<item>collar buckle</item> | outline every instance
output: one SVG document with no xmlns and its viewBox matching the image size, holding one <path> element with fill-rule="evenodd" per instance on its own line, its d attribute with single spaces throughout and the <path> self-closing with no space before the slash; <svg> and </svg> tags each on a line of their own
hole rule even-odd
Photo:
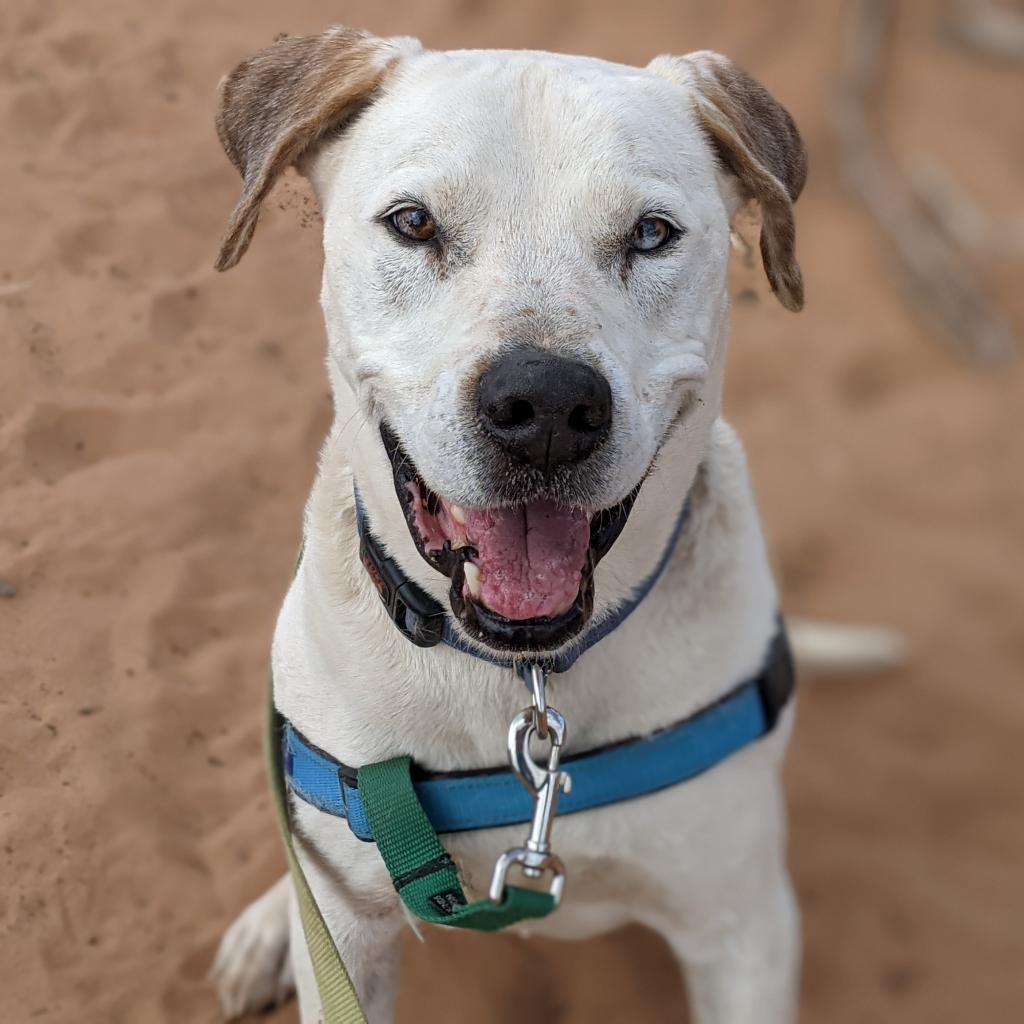
<svg viewBox="0 0 1024 1024">
<path fill-rule="evenodd" d="M 385 555 L 367 528 L 360 528 L 360 558 L 390 617 L 400 632 L 415 645 L 421 647 L 435 646 L 443 640 L 445 616 L 442 607 L 415 583 L 407 578 L 395 560 Z"/>
</svg>

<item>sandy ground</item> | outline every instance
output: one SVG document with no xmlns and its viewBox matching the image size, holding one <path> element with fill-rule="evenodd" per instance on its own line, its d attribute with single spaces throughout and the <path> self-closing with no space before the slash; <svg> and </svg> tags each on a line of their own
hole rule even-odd
<svg viewBox="0 0 1024 1024">
<path fill-rule="evenodd" d="M 1024 381 L 1020 368 L 983 374 L 952 358 L 908 313 L 882 237 L 840 187 L 827 101 L 844 21 L 834 3 L 573 2 L 456 0 L 286 4 L 185 0 L 156 5 L 5 0 L 0 12 L 0 578 L 16 592 L 0 602 L 0 1015 L 7 1022 L 215 1022 L 219 1015 L 204 975 L 224 924 L 282 870 L 259 759 L 259 712 L 270 631 L 298 539 L 300 512 L 329 416 L 317 299 L 318 235 L 300 182 L 280 189 L 241 268 L 222 278 L 209 269 L 238 184 L 212 133 L 212 89 L 226 68 L 280 31 L 308 31 L 337 20 L 422 36 L 429 45 L 546 46 L 641 63 L 662 49 L 722 48 L 760 76 L 797 116 L 812 153 L 811 183 L 797 210 L 809 303 L 800 317 L 782 311 L 753 272 L 737 271 L 737 310 L 727 405 L 747 442 L 788 608 L 825 617 L 886 621 L 906 632 L 916 651 L 907 669 L 885 677 L 806 687 L 789 765 L 793 867 L 806 918 L 805 1021 L 1011 1022 L 1024 1002 L 1024 775 L 1022 768 Z M 682 1021 L 682 990 L 669 957 L 652 935 L 633 930 L 578 947 L 431 933 L 425 946 L 409 943 L 400 1021 Z M 949 44 L 932 6 L 906 4 L 883 124 L 900 157 L 936 157 L 1000 224 L 1022 219 L 1021 70 L 981 62 Z M 979 267 L 1018 324 L 1024 321 L 1021 254 L 979 256 Z M 295 1021 L 293 1006 L 272 1019 Z"/>
</svg>

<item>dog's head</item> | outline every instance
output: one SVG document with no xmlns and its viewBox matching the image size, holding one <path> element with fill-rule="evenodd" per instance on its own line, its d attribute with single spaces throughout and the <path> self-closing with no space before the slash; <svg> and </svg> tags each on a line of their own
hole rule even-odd
<svg viewBox="0 0 1024 1024">
<path fill-rule="evenodd" d="M 555 649 L 578 636 L 595 610 L 594 568 L 616 541 L 657 458 L 664 481 L 647 506 L 649 526 L 630 524 L 636 544 L 650 547 L 653 560 L 691 480 L 719 407 L 727 309 L 726 277 L 731 216 L 751 197 L 762 206 L 762 259 L 773 290 L 788 309 L 802 306 L 802 281 L 794 253 L 793 204 L 804 183 L 806 161 L 799 135 L 785 110 L 727 58 L 708 52 L 656 59 L 644 70 L 591 59 L 529 52 L 423 52 L 418 43 L 334 28 L 318 36 L 283 39 L 239 65 L 222 83 L 217 131 L 245 182 L 216 265 L 233 267 L 249 244 L 263 201 L 281 172 L 295 164 L 312 180 L 323 213 L 325 262 L 322 289 L 339 423 L 352 417 L 373 424 L 352 442 L 351 456 L 375 530 L 422 585 L 448 600 L 463 629 L 481 643 L 525 652 Z M 599 611 L 641 575 L 644 556 L 612 573 Z M 410 539 L 427 564 L 412 565 Z"/>
</svg>

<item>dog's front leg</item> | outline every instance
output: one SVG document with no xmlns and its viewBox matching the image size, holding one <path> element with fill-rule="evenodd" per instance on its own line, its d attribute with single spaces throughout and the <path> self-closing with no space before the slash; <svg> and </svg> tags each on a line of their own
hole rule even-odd
<svg viewBox="0 0 1024 1024">
<path fill-rule="evenodd" d="M 399 959 L 399 939 L 404 920 L 400 913 L 357 915 L 335 900 L 328 906 L 321 905 L 335 943 L 361 1001 L 369 1024 L 392 1024 L 398 987 Z M 301 1024 L 318 1024 L 321 1019 L 321 1005 L 314 972 L 299 913 L 297 900 L 293 897 L 290 908 L 290 939 L 291 961 L 299 1003 Z"/>
<path fill-rule="evenodd" d="M 216 982 L 224 1018 L 231 1020 L 248 1013 L 259 1012 L 283 1001 L 291 995 L 294 987 L 288 953 L 289 934 L 288 907 L 292 886 L 290 876 L 285 874 L 266 892 L 246 908 L 228 929 L 222 939 L 211 973 Z"/>
<path fill-rule="evenodd" d="M 665 937 L 681 961 L 687 982 L 694 1024 L 794 1024 L 797 1018 L 800 953 L 799 913 L 788 876 L 784 872 L 762 892 L 762 898 L 751 904 L 742 916 L 711 936 L 695 936 L 692 930 L 664 931 Z"/>
</svg>

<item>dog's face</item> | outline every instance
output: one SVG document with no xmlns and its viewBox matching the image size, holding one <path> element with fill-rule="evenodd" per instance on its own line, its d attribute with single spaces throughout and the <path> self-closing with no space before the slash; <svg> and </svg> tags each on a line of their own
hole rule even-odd
<svg viewBox="0 0 1024 1024">
<path fill-rule="evenodd" d="M 414 544 L 428 564 L 449 578 L 450 605 L 466 632 L 490 646 L 535 651 L 560 647 L 581 632 L 594 610 L 594 568 L 622 532 L 638 491 L 670 436 L 699 449 L 718 410 L 724 350 L 730 218 L 740 200 L 755 195 L 765 208 L 765 262 L 777 294 L 793 309 L 801 302 L 800 277 L 792 252 L 791 202 L 803 183 L 803 153 L 789 117 L 753 82 L 712 54 L 661 60 L 644 70 L 583 58 L 516 52 L 423 53 L 407 41 L 386 42 L 350 33 L 285 42 L 242 66 L 226 81 L 220 124 L 224 144 L 247 178 L 273 160 L 265 151 L 304 118 L 323 122 L 295 155 L 314 184 L 323 212 L 325 261 L 322 294 L 336 392 L 343 389 L 375 429 L 367 473 L 390 461 L 395 497 Z M 254 113 L 305 69 L 320 88 L 278 123 Z M 244 195 L 221 256 L 229 266 L 249 242 Z M 331 91 L 341 93 L 328 114 L 318 106 Z M 375 522 L 390 519 L 385 510 L 370 509 Z M 754 152 L 767 136 L 769 153 Z"/>
</svg>

